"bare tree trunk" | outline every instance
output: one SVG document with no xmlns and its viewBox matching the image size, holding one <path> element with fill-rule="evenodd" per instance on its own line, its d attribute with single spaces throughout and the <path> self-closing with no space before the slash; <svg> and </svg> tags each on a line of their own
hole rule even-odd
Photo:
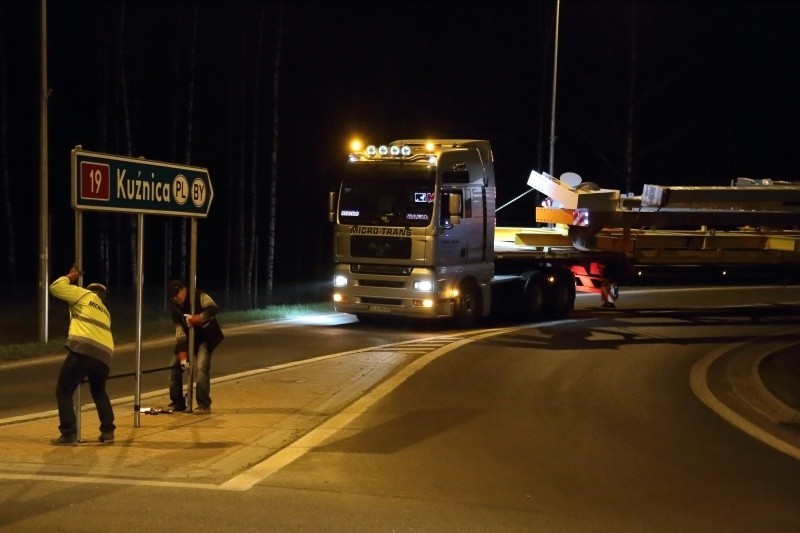
<svg viewBox="0 0 800 533">
<path fill-rule="evenodd" d="M 232 302 L 231 294 L 232 288 L 232 260 L 234 251 L 232 226 L 234 217 L 233 212 L 233 179 L 235 164 L 233 160 L 234 151 L 235 107 L 235 86 L 233 81 L 235 77 L 234 61 L 230 61 L 229 65 L 228 104 L 228 124 L 227 128 L 228 150 L 226 180 L 226 189 L 232 193 L 225 195 L 225 214 L 227 218 L 226 229 L 225 282 L 226 301 Z M 235 39 L 232 31 L 230 49 L 235 49 Z"/>
<path fill-rule="evenodd" d="M 10 287 L 16 287 L 16 243 L 14 221 L 9 184 L 8 148 L 7 121 L 7 105 L 6 82 L 8 78 L 6 74 L 4 22 L 5 17 L 0 15 L 0 78 L 3 82 L 0 87 L 0 117 L 2 121 L 0 125 L 0 153 L 2 153 L 2 161 L 0 171 L 0 178 L 2 182 L 4 220 L 3 225 L 8 234 L 6 261 L 4 281 L 8 282 Z"/>
<path fill-rule="evenodd" d="M 101 143 L 100 150 L 108 153 L 109 123 L 109 86 L 111 67 L 111 51 L 110 36 L 106 25 L 102 24 L 99 30 L 99 60 L 100 66 L 99 73 L 101 90 L 97 96 L 99 102 L 98 117 L 98 130 L 100 134 Z M 99 236 L 99 255 L 101 279 L 108 284 L 111 278 L 111 251 L 110 247 L 111 239 L 109 221 L 110 214 L 100 213 Z"/>
<path fill-rule="evenodd" d="M 125 19 L 126 9 L 126 5 L 124 1 L 121 4 L 119 23 L 118 46 L 118 58 L 119 80 L 121 92 L 122 117 L 124 126 L 123 131 L 123 141 L 125 148 L 125 154 L 130 157 L 133 156 L 133 147 L 130 117 L 131 116 L 127 82 L 127 76 L 125 64 L 125 31 L 126 23 Z M 129 228 L 128 239 L 130 252 L 129 261 L 132 282 L 137 279 L 136 272 L 136 241 L 137 227 L 136 216 L 132 215 L 128 215 Z"/>
<path fill-rule="evenodd" d="M 114 251 L 116 268 L 115 269 L 115 283 L 118 287 L 122 287 L 122 256 L 123 244 L 120 237 L 114 240 Z M 114 225 L 115 229 L 114 233 L 117 237 L 121 236 L 123 231 L 122 222 L 123 215 L 119 215 L 114 218 Z"/>
<path fill-rule="evenodd" d="M 225 203 L 226 207 L 225 213 L 228 219 L 226 237 L 225 272 L 225 288 L 227 301 L 231 302 L 232 276 L 233 238 L 232 226 L 233 218 L 233 194 L 227 194 Z M 233 141 L 234 119 L 234 87 L 232 82 L 229 86 L 228 131 L 228 149 L 226 185 L 227 191 L 233 191 L 232 178 L 234 171 L 234 167 L 232 155 L 234 154 Z M 233 62 L 231 62 L 231 70 L 229 79 L 233 81 Z"/>
<path fill-rule="evenodd" d="M 189 83 L 187 99 L 187 133 L 185 149 L 185 164 L 191 165 L 192 138 L 194 98 L 194 81 L 196 61 L 197 35 L 199 15 L 199 3 L 195 5 L 192 23 L 192 34 L 189 52 L 189 71 L 188 75 Z M 181 259 L 180 273 L 188 273 L 189 242 L 188 241 L 188 223 L 186 217 L 182 217 L 180 225 Z"/>
<path fill-rule="evenodd" d="M 257 307 L 257 294 L 253 289 L 255 285 L 257 229 L 257 203 L 258 199 L 257 190 L 258 159 L 259 145 L 258 141 L 259 123 L 260 81 L 260 68 L 263 49 L 263 40 L 265 13 L 266 8 L 262 7 L 259 19 L 255 66 L 252 120 L 252 154 L 250 188 L 251 214 L 250 219 L 249 248 L 249 260 L 246 270 L 246 284 L 248 288 L 248 292 L 253 291 L 253 307 Z"/>
<path fill-rule="evenodd" d="M 279 91 L 281 56 L 283 37 L 284 5 L 282 1 L 279 9 L 273 73 L 273 119 L 272 142 L 272 151 L 270 175 L 269 202 L 269 223 L 267 248 L 266 297 L 266 304 L 271 305 L 273 300 L 274 278 L 275 243 L 275 237 L 277 217 L 277 200 L 276 195 L 277 191 L 278 171 L 277 164 L 279 140 Z"/>
<path fill-rule="evenodd" d="M 170 279 L 182 276 L 173 274 L 173 245 L 175 226 L 173 217 L 166 217 L 164 223 L 164 258 L 163 287 L 167 284 Z M 172 114 L 172 129 L 170 153 L 171 160 L 176 162 L 179 160 L 177 155 L 178 149 L 177 142 L 179 134 L 178 125 L 180 121 L 179 109 L 181 104 L 180 91 L 176 90 L 172 92 L 173 97 Z M 185 35 L 184 17 L 180 17 L 179 26 L 177 33 L 173 70 L 173 83 L 177 88 L 182 77 L 181 72 L 183 44 L 182 36 Z M 170 302 L 165 298 L 164 303 L 165 309 L 169 308 Z"/>
<path fill-rule="evenodd" d="M 239 149 L 239 165 L 237 195 L 237 201 L 238 205 L 237 212 L 238 244 L 238 263 L 243 268 L 247 264 L 246 257 L 245 214 L 245 201 L 244 178 L 247 174 L 246 169 L 246 160 L 243 145 Z M 244 67 L 248 53 L 244 27 L 241 36 L 241 53 L 242 63 L 240 95 L 239 103 L 240 125 L 243 140 L 246 136 L 247 126 L 246 111 L 246 71 Z M 249 296 L 244 274 L 240 269 L 238 288 L 240 301 L 249 301 Z"/>
</svg>

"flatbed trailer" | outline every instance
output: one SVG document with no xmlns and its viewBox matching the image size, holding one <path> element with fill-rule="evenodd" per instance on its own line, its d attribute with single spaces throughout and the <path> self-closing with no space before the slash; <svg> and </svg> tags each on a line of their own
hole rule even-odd
<svg viewBox="0 0 800 533">
<path fill-rule="evenodd" d="M 575 187 L 534 171 L 527 183 L 549 198 L 555 197 L 562 205 L 536 208 L 536 221 L 547 225 L 537 228 L 497 227 L 495 249 L 498 260 L 506 260 L 518 254 L 568 265 L 576 277 L 576 291 L 607 294 L 609 284 L 614 295 L 620 281 L 637 282 L 647 270 L 674 270 L 677 276 L 692 276 L 683 267 L 715 267 L 722 278 L 736 270 L 773 268 L 773 280 L 780 282 L 800 272 L 800 184 L 738 178 L 730 186 L 672 187 L 645 185 L 642 196 L 621 196 L 618 191 L 600 189 L 593 185 Z M 604 271 L 613 272 L 612 276 L 603 275 Z"/>
</svg>

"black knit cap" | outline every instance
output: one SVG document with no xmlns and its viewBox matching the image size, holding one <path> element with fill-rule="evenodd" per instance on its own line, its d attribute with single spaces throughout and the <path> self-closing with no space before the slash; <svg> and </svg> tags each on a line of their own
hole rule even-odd
<svg viewBox="0 0 800 533">
<path fill-rule="evenodd" d="M 93 292 L 102 300 L 106 300 L 107 290 L 103 284 L 94 282 L 89 284 L 86 289 Z"/>
<path fill-rule="evenodd" d="M 180 280 L 174 280 L 169 282 L 167 286 L 167 295 L 169 298 L 173 298 L 177 295 L 180 290 L 186 286 L 184 282 Z"/>
</svg>

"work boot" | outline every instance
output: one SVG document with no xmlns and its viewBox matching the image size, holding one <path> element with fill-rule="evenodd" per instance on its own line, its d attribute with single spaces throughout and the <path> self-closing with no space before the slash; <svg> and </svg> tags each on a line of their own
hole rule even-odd
<svg viewBox="0 0 800 533">
<path fill-rule="evenodd" d="M 56 445 L 62 446 L 67 445 L 77 445 L 78 443 L 77 435 L 73 434 L 69 435 L 62 434 L 59 438 L 50 440 L 51 444 Z"/>
<path fill-rule="evenodd" d="M 173 411 L 176 412 L 181 412 L 186 411 L 187 408 L 185 403 L 180 403 L 176 405 L 174 402 L 172 402 L 168 404 L 168 408 Z"/>
<path fill-rule="evenodd" d="M 112 432 L 101 432 L 101 433 L 97 440 L 99 443 L 108 444 L 113 444 L 115 441 L 114 433 Z"/>
</svg>

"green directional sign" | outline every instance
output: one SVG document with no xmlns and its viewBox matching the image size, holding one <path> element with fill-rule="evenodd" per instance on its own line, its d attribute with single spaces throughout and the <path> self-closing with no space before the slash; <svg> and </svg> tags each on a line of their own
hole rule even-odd
<svg viewBox="0 0 800 533">
<path fill-rule="evenodd" d="M 72 150 L 72 208 L 78 210 L 86 210 L 169 215 L 206 218 L 213 198 L 213 189 L 207 169 L 148 160 L 141 158 L 131 158 L 86 151 L 79 147 Z"/>
</svg>

